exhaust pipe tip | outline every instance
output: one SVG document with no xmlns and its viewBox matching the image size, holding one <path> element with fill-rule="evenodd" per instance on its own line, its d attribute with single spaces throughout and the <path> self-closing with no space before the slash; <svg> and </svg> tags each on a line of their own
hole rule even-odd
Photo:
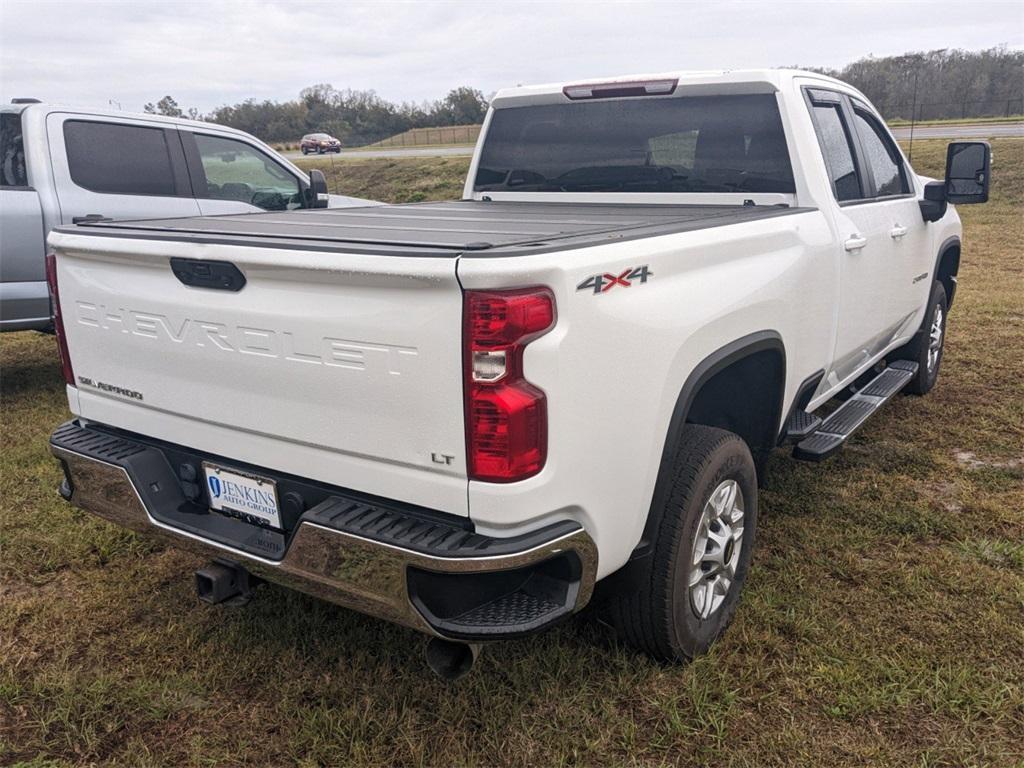
<svg viewBox="0 0 1024 768">
<path fill-rule="evenodd" d="M 472 669 L 480 652 L 481 645 L 457 642 L 439 638 L 431 638 L 426 646 L 425 653 L 427 665 L 438 677 L 446 682 L 455 682 L 469 673 Z"/>
</svg>

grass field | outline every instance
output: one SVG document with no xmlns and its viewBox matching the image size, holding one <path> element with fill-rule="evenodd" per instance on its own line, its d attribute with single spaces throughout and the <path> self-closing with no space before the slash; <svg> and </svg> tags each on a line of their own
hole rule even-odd
<svg viewBox="0 0 1024 768">
<path fill-rule="evenodd" d="M 248 765 L 433 765 L 1024 766 L 1024 199 L 1024 140 L 995 140 L 994 192 L 989 205 L 964 208 L 965 250 L 940 383 L 928 398 L 899 397 L 860 432 L 842 454 L 822 466 L 794 463 L 782 451 L 770 463 L 751 575 L 734 624 L 709 655 L 687 666 L 661 666 L 619 644 L 594 611 L 542 636 L 487 648 L 474 674 L 452 687 L 436 681 L 423 664 L 421 636 L 270 585 L 245 609 L 207 608 L 192 593 L 191 572 L 201 564 L 196 557 L 152 544 L 64 505 L 55 492 L 60 475 L 45 446 L 51 427 L 67 417 L 53 339 L 26 333 L 0 336 L 2 400 L 0 500 L 0 764 L 165 766 Z M 392 200 L 457 197 L 465 159 L 353 161 L 335 181 L 343 192 Z M 938 176 L 945 142 L 914 142 L 918 169 Z"/>
<path fill-rule="evenodd" d="M 350 159 L 336 163 L 317 157 L 296 159 L 296 164 L 305 171 L 314 168 L 320 168 L 325 174 L 330 192 L 397 203 L 418 202 L 432 200 L 455 199 L 461 197 L 470 157 L 439 157 L 376 159 Z"/>
</svg>

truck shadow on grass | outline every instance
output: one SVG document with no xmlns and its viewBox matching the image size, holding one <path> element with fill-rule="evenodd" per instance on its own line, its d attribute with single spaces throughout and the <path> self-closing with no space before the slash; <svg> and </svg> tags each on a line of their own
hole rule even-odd
<svg viewBox="0 0 1024 768">
<path fill-rule="evenodd" d="M 45 394 L 61 395 L 64 389 L 55 337 L 33 332 L 24 332 L 17 334 L 6 334 L 3 363 L 0 367 L 0 399 L 7 401 L 8 406 L 12 405 L 11 400 L 24 397 L 30 400 L 34 400 Z M 40 348 L 52 348 L 52 357 L 39 354 Z"/>
</svg>

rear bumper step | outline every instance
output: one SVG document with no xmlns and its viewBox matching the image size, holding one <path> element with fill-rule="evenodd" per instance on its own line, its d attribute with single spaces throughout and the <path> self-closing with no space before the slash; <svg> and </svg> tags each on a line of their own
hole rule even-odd
<svg viewBox="0 0 1024 768">
<path fill-rule="evenodd" d="M 882 371 L 863 388 L 827 417 L 810 436 L 804 438 L 794 447 L 793 456 L 798 459 L 808 461 L 822 461 L 837 452 L 860 426 L 912 380 L 917 371 L 918 364 L 910 361 L 897 361 Z"/>
<path fill-rule="evenodd" d="M 68 421 L 51 435 L 51 452 L 61 461 L 66 475 L 60 491 L 70 502 L 111 522 L 152 536 L 211 558 L 236 562 L 254 575 L 384 619 L 442 637 L 463 640 L 501 639 L 540 631 L 581 609 L 591 598 L 597 567 L 597 549 L 592 539 L 576 521 L 562 521 L 528 534 L 505 538 L 485 536 L 468 529 L 466 521 L 336 489 L 321 492 L 323 498 L 298 516 L 290 534 L 258 526 L 208 510 L 204 494 L 171 468 L 189 454 L 185 448 L 157 445 Z M 282 480 L 282 487 L 305 487 L 296 481 Z"/>
</svg>

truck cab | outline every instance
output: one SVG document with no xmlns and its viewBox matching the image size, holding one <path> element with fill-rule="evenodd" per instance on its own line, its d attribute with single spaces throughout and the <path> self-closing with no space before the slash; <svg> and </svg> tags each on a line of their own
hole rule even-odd
<svg viewBox="0 0 1024 768">
<path fill-rule="evenodd" d="M 163 116 L 56 106 L 18 98 L 14 104 L 0 106 L 0 280 L 0 331 L 50 328 L 51 310 L 44 275 L 45 236 L 55 226 L 72 225 L 90 218 L 130 219 L 291 210 L 302 207 L 309 176 L 251 135 L 224 126 Z M 332 194 L 330 206 L 363 205 L 371 202 Z"/>
</svg>

